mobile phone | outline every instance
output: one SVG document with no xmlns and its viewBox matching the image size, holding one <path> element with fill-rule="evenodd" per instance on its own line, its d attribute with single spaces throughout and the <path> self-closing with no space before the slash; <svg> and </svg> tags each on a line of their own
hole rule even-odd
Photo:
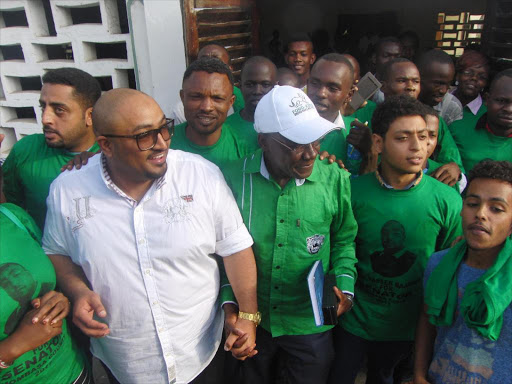
<svg viewBox="0 0 512 384">
<path fill-rule="evenodd" d="M 370 71 L 361 78 L 357 85 L 358 91 L 354 93 L 349 104 L 354 110 L 359 109 L 364 102 L 371 97 L 381 88 L 382 84 L 375 77 Z"/>
</svg>

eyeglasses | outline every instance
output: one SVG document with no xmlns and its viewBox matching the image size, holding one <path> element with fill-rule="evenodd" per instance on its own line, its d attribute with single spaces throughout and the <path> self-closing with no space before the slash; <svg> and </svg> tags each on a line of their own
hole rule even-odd
<svg viewBox="0 0 512 384">
<path fill-rule="evenodd" d="M 463 75 L 463 76 L 471 78 L 476 77 L 478 80 L 483 81 L 488 81 L 488 77 L 487 74 L 483 73 L 476 73 L 471 70 L 465 70 L 460 73 Z"/>
<path fill-rule="evenodd" d="M 275 137 L 271 136 L 271 140 L 272 139 L 280 144 L 289 150 L 291 153 L 296 154 L 302 154 L 307 149 L 311 146 L 312 150 L 316 153 L 318 153 L 322 142 L 322 140 L 318 140 L 312 143 L 306 144 L 298 144 L 294 147 L 293 148 L 289 146 L 281 141 L 276 139 Z"/>
<path fill-rule="evenodd" d="M 105 134 L 101 136 L 112 138 L 128 138 L 135 139 L 138 147 L 140 151 L 146 151 L 152 149 L 156 145 L 158 138 L 158 134 L 161 134 L 162 138 L 166 141 L 170 140 L 174 133 L 174 120 L 166 118 L 166 123 L 158 128 L 151 130 L 146 131 L 142 133 L 134 135 L 123 135 Z"/>
</svg>

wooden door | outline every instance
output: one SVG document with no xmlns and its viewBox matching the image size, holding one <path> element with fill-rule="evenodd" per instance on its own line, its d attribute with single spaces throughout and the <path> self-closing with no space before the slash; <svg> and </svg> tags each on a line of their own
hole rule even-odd
<svg viewBox="0 0 512 384">
<path fill-rule="evenodd" d="M 259 53 L 259 19 L 254 0 L 184 0 L 183 4 L 187 57 L 187 63 L 191 62 L 197 58 L 198 51 L 205 45 L 211 42 L 215 42 L 224 46 L 229 52 L 235 78 L 238 83 L 243 63 L 251 56 Z"/>
</svg>

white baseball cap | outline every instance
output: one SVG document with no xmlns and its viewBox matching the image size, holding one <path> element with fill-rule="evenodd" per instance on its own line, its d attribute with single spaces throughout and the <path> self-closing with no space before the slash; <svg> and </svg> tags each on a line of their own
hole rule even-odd
<svg viewBox="0 0 512 384">
<path fill-rule="evenodd" d="M 289 86 L 282 86 L 276 85 L 272 90 L 261 98 L 256 107 L 254 118 L 254 129 L 259 133 L 279 133 L 286 138 L 295 143 L 300 144 L 309 144 L 321 138 L 331 131 L 338 128 L 337 126 L 319 115 L 313 103 L 305 93 L 299 89 Z"/>
</svg>

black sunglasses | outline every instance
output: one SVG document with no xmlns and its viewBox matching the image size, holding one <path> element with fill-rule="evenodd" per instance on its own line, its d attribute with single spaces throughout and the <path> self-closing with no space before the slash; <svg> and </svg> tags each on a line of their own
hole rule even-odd
<svg viewBox="0 0 512 384">
<path fill-rule="evenodd" d="M 135 139 L 138 147 L 140 151 L 146 151 L 152 149 L 156 145 L 158 138 L 158 134 L 161 134 L 162 138 L 166 141 L 170 140 L 174 133 L 174 120 L 166 118 L 166 123 L 158 128 L 151 130 L 146 131 L 135 135 L 123 135 L 105 134 L 101 136 L 112 138 L 128 138 Z"/>
</svg>

